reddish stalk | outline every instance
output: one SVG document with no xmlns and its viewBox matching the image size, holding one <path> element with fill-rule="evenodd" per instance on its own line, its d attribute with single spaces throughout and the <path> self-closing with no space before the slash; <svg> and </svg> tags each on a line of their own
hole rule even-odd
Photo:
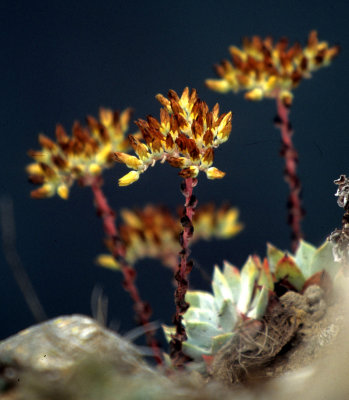
<svg viewBox="0 0 349 400">
<path fill-rule="evenodd" d="M 179 254 L 180 258 L 180 262 L 175 277 L 177 282 L 177 286 L 174 297 L 175 297 L 176 312 L 173 319 L 174 324 L 177 332 L 172 337 L 170 343 L 170 355 L 174 366 L 181 369 L 183 366 L 189 359 L 182 351 L 182 344 L 187 338 L 185 328 L 182 322 L 184 313 L 188 310 L 189 305 L 185 300 L 185 296 L 189 286 L 189 275 L 193 265 L 193 260 L 188 260 L 190 253 L 190 240 L 192 237 L 194 229 L 193 227 L 192 220 L 197 203 L 196 197 L 193 194 L 193 189 L 197 183 L 197 179 L 187 178 L 181 183 L 181 191 L 185 198 L 185 204 L 183 216 L 181 222 L 183 230 L 180 235 L 179 239 L 181 247 L 182 248 Z"/>
<path fill-rule="evenodd" d="M 293 144 L 292 139 L 293 131 L 288 117 L 290 111 L 288 107 L 284 105 L 281 99 L 277 96 L 277 116 L 275 121 L 281 133 L 281 138 L 282 144 L 280 154 L 285 160 L 284 179 L 288 183 L 290 191 L 287 204 L 288 212 L 288 223 L 291 228 L 291 237 L 292 241 L 291 246 L 293 252 L 295 252 L 298 246 L 300 240 L 303 236 L 301 228 L 301 221 L 304 215 L 304 210 L 301 205 L 301 184 L 297 174 L 298 154 Z"/>
<path fill-rule="evenodd" d="M 100 177 L 94 179 L 90 184 L 94 197 L 94 202 L 98 216 L 102 218 L 103 222 L 103 227 L 108 240 L 111 244 L 112 254 L 119 263 L 121 267 L 121 271 L 124 279 L 123 284 L 124 289 L 128 292 L 134 303 L 134 308 L 137 323 L 145 327 L 149 324 L 149 320 L 152 313 L 149 303 L 142 300 L 135 283 L 136 277 L 136 273 L 135 269 L 128 265 L 125 259 L 125 247 L 121 240 L 115 223 L 116 215 L 109 205 L 101 187 L 103 182 Z M 152 348 L 156 362 L 162 365 L 162 360 L 161 353 L 158 341 L 154 338 L 154 331 L 145 330 L 146 340 L 148 345 Z"/>
</svg>

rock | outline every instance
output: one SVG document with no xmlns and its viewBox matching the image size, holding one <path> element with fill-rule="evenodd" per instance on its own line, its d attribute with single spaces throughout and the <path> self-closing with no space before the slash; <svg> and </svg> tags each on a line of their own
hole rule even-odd
<svg viewBox="0 0 349 400">
<path fill-rule="evenodd" d="M 23 374 L 46 376 L 50 380 L 63 382 L 77 365 L 83 363 L 87 360 L 91 360 L 95 363 L 101 363 L 113 366 L 125 373 L 131 374 L 141 369 L 149 370 L 148 366 L 143 361 L 140 353 L 136 347 L 115 333 L 98 324 L 94 319 L 80 315 L 73 315 L 60 317 L 28 328 L 5 340 L 0 343 L 0 387 L 3 391 L 15 386 L 20 383 Z"/>
</svg>

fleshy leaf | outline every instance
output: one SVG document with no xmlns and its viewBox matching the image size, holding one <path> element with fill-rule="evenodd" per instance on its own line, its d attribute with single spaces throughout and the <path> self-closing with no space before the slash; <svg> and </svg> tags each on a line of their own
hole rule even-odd
<svg viewBox="0 0 349 400">
<path fill-rule="evenodd" d="M 203 309 L 203 310 L 208 309 L 212 311 L 216 311 L 216 307 L 214 298 L 211 293 L 200 291 L 188 291 L 186 294 L 185 299 L 190 305 L 190 307 L 197 307 Z"/>
<path fill-rule="evenodd" d="M 231 339 L 235 334 L 234 332 L 229 332 L 213 337 L 212 340 L 212 354 L 213 354 L 217 353 L 219 349 Z"/>
<path fill-rule="evenodd" d="M 316 248 L 307 242 L 303 240 L 301 240 L 297 249 L 295 256 L 295 260 L 297 265 L 303 273 L 305 277 L 310 277 L 311 275 L 311 265 L 316 249 Z"/>
<path fill-rule="evenodd" d="M 257 283 L 259 286 L 267 287 L 269 290 L 273 291 L 274 289 L 274 284 L 272 276 L 269 268 L 269 264 L 267 259 L 265 258 L 262 265 L 260 262 L 260 275 L 258 280 Z"/>
<path fill-rule="evenodd" d="M 194 307 L 190 306 L 186 313 L 186 317 L 185 318 L 189 321 L 196 321 L 207 322 L 215 325 L 218 323 L 218 319 L 217 312 L 212 312 L 211 310 L 207 309 L 208 308 L 204 309 L 198 307 Z"/>
<path fill-rule="evenodd" d="M 188 341 L 197 343 L 195 344 L 201 347 L 207 349 L 209 349 L 211 345 L 211 338 L 219 334 L 219 330 L 212 324 L 206 322 L 192 321 L 188 321 L 184 320 L 186 331 L 188 337 Z"/>
<path fill-rule="evenodd" d="M 189 343 L 186 341 L 187 342 L 183 342 L 183 352 L 190 357 L 195 361 L 202 361 L 202 355 L 210 355 L 211 353 L 211 351 L 207 349 L 204 349 L 191 343 Z"/>
<path fill-rule="evenodd" d="M 270 269 L 272 273 L 275 273 L 278 262 L 285 256 L 285 252 L 282 251 L 273 245 L 269 243 L 267 243 L 267 256 L 269 264 Z"/>
<path fill-rule="evenodd" d="M 220 309 L 224 301 L 224 300 L 228 299 L 232 301 L 233 301 L 233 298 L 231 290 L 229 287 L 228 283 L 224 275 L 217 266 L 215 266 L 214 271 L 212 286 L 212 287 L 218 308 Z"/>
<path fill-rule="evenodd" d="M 334 261 L 332 250 L 332 246 L 329 241 L 325 241 L 320 247 L 316 249 L 311 263 L 310 270 L 310 276 L 305 275 L 306 278 L 308 278 L 314 274 L 322 270 L 326 270 L 326 271 L 330 276 L 333 279 L 337 273 L 340 267 L 340 263 Z"/>
<path fill-rule="evenodd" d="M 296 289 L 300 292 L 305 282 L 305 279 L 301 271 L 296 264 L 292 259 L 292 258 L 286 255 L 279 261 L 276 267 L 275 276 L 277 281 L 286 278 L 289 283 Z"/>
<path fill-rule="evenodd" d="M 218 326 L 222 328 L 224 332 L 229 332 L 233 331 L 234 327 L 235 327 L 238 316 L 236 308 L 231 301 L 227 300 L 226 299 L 223 303 L 222 309 L 220 310 L 218 318 Z"/>
<path fill-rule="evenodd" d="M 258 271 L 257 267 L 254 262 L 252 257 L 250 256 L 244 265 L 241 271 L 241 291 L 240 296 L 237 307 L 240 312 L 246 314 L 249 308 L 256 280 L 258 276 Z"/>
<path fill-rule="evenodd" d="M 254 319 L 261 319 L 265 313 L 268 304 L 269 298 L 269 291 L 267 287 L 263 287 L 262 289 L 258 289 L 255 296 L 251 306 L 251 309 L 247 314 L 248 317 Z"/>
<path fill-rule="evenodd" d="M 223 265 L 223 274 L 227 282 L 229 287 L 232 294 L 234 304 L 237 304 L 240 294 L 240 273 L 238 269 L 228 262 L 224 260 Z"/>
<path fill-rule="evenodd" d="M 333 282 L 330 276 L 327 272 L 326 270 L 321 270 L 314 274 L 309 278 L 306 280 L 303 286 L 303 293 L 309 286 L 314 285 L 316 285 L 320 287 L 327 293 L 333 288 Z"/>
</svg>

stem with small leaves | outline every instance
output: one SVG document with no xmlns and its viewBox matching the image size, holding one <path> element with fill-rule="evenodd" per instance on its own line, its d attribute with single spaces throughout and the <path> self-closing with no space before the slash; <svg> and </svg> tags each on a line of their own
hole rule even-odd
<svg viewBox="0 0 349 400">
<path fill-rule="evenodd" d="M 301 221 L 305 213 L 301 205 L 301 182 L 297 175 L 298 154 L 293 144 L 292 139 L 293 131 L 288 117 L 290 111 L 288 107 L 284 105 L 283 101 L 277 96 L 277 115 L 275 119 L 276 126 L 280 129 L 282 144 L 280 154 L 285 160 L 284 178 L 289 186 L 290 192 L 287 204 L 288 212 L 288 223 L 291 227 L 292 251 L 295 252 L 303 235 L 301 228 Z"/>
<path fill-rule="evenodd" d="M 113 257 L 119 262 L 124 279 L 123 284 L 124 289 L 128 292 L 134 303 L 134 308 L 137 323 L 145 327 L 149 324 L 149 320 L 152 313 L 149 303 L 142 300 L 135 283 L 136 277 L 136 273 L 135 269 L 128 265 L 125 259 L 125 246 L 121 240 L 115 223 L 116 215 L 109 205 L 107 200 L 102 189 L 103 180 L 99 177 L 92 180 L 90 184 L 94 197 L 94 202 L 98 216 L 102 218 L 104 230 L 111 248 Z M 154 337 L 154 331 L 145 330 L 147 344 L 152 348 L 156 362 L 162 365 L 162 357 L 158 341 Z"/>
<path fill-rule="evenodd" d="M 193 189 L 197 183 L 197 179 L 193 178 L 186 178 L 181 185 L 181 191 L 185 198 L 185 203 L 184 212 L 181 221 L 182 227 L 183 229 L 179 238 L 181 249 L 179 254 L 180 258 L 180 262 L 175 277 L 177 283 L 177 287 L 175 291 L 175 298 L 176 312 L 173 321 L 175 325 L 176 332 L 172 337 L 170 343 L 170 355 L 174 366 L 178 368 L 183 368 L 183 365 L 190 359 L 182 352 L 182 344 L 187 338 L 185 328 L 182 321 L 184 313 L 188 310 L 189 305 L 185 300 L 185 296 L 189 286 L 189 275 L 193 265 L 193 260 L 188 260 L 190 253 L 190 241 L 193 235 L 194 230 L 192 221 L 197 203 L 196 197 L 193 194 Z"/>
</svg>

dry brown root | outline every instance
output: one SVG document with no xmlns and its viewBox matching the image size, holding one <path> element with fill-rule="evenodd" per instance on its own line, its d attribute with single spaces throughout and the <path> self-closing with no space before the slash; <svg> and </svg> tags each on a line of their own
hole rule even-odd
<svg viewBox="0 0 349 400">
<path fill-rule="evenodd" d="M 288 292 L 279 299 L 275 298 L 269 306 L 265 316 L 261 321 L 247 321 L 243 323 L 229 343 L 225 345 L 215 357 L 211 370 L 212 378 L 228 384 L 234 384 L 254 381 L 278 375 L 272 365 L 285 358 L 293 343 L 300 345 L 309 327 L 313 327 L 315 322 L 323 318 L 326 312 L 326 305 L 324 292 L 317 286 L 310 286 L 303 295 L 295 292 Z"/>
</svg>

